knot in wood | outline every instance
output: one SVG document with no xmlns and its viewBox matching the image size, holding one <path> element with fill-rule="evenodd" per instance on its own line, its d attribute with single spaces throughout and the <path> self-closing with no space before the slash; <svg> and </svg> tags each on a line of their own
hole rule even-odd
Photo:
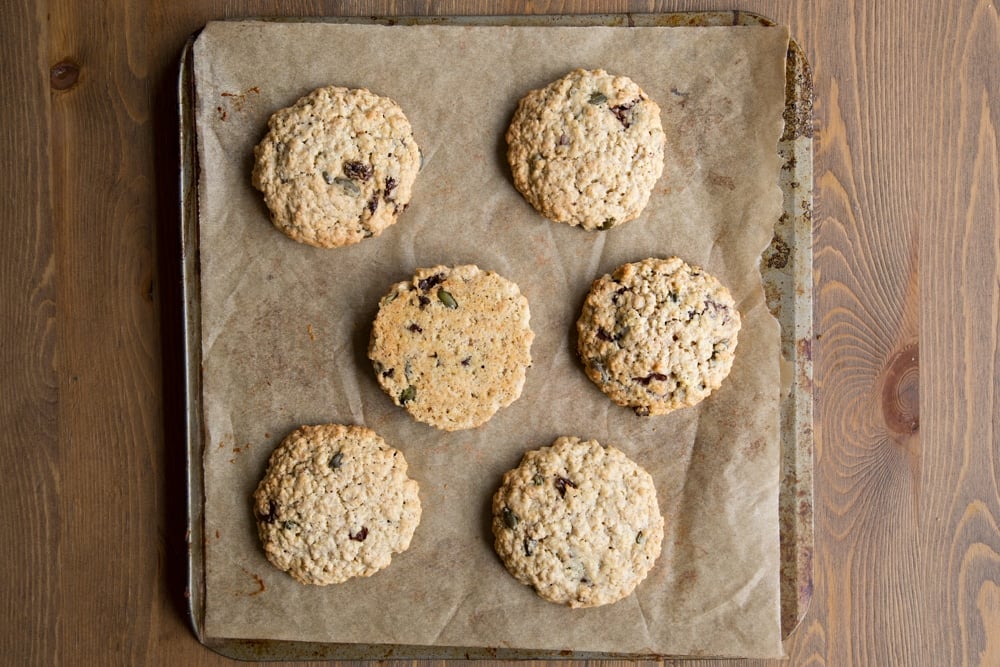
<svg viewBox="0 0 1000 667">
<path fill-rule="evenodd" d="M 79 77 L 79 66 L 70 60 L 64 59 L 52 67 L 50 71 L 50 84 L 53 89 L 62 91 L 67 90 L 74 86 L 77 82 Z"/>
<path fill-rule="evenodd" d="M 885 367 L 881 391 L 882 411 L 886 426 L 891 433 L 902 435 L 915 434 L 919 428 L 919 359 L 917 342 L 906 345 L 897 351 Z"/>
</svg>

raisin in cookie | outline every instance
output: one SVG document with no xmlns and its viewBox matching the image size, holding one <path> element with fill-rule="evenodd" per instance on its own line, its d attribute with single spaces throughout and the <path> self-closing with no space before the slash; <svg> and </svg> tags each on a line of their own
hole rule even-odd
<svg viewBox="0 0 1000 667">
<path fill-rule="evenodd" d="M 529 306 L 516 284 L 491 271 L 484 271 L 472 264 L 452 267 L 438 266 L 418 270 L 411 280 L 395 284 L 381 300 L 371 333 L 369 352 L 379 383 L 396 404 L 405 407 L 417 420 L 448 431 L 478 427 L 489 420 L 499 409 L 510 404 L 520 395 L 531 360 L 530 348 L 534 335 L 529 325 Z"/>
<path fill-rule="evenodd" d="M 507 472 L 492 502 L 492 526 L 496 550 L 510 573 L 520 582 L 532 586 L 541 598 L 573 607 L 590 607 L 613 603 L 628 596 L 646 576 L 660 554 L 664 528 L 651 475 L 616 448 L 574 437 L 559 437 L 551 446 L 527 452 L 517 468 Z"/>
<path fill-rule="evenodd" d="M 268 122 L 269 131 L 254 150 L 253 186 L 262 192 L 274 226 L 296 241 L 319 247 L 336 247 L 352 244 L 380 233 L 395 222 L 398 214 L 407 206 L 420 164 L 419 150 L 409 122 L 397 103 L 366 90 L 330 86 L 318 89 L 301 98 L 293 105 L 275 112 Z"/>
<path fill-rule="evenodd" d="M 733 362 L 741 320 L 730 292 L 714 277 L 676 257 L 665 259 L 652 258 L 623 265 L 593 283 L 577 323 L 579 353 L 587 374 L 616 404 L 633 408 L 640 416 L 664 414 L 682 407 L 695 405 L 720 386 L 729 373 Z"/>
<path fill-rule="evenodd" d="M 417 482 L 407 477 L 407 464 L 401 452 L 388 446 L 374 431 L 363 427 L 327 424 L 301 427 L 286 437 L 270 456 L 268 467 L 253 496 L 253 505 L 259 533 L 267 559 L 301 583 L 323 585 L 342 582 L 353 577 L 367 577 L 388 566 L 393 554 L 407 550 L 422 515 Z"/>
<path fill-rule="evenodd" d="M 609 229 L 639 216 L 648 203 L 652 190 L 664 167 L 665 134 L 661 125 L 659 107 L 628 77 L 611 75 L 602 70 L 585 71 L 579 68 L 544 88 L 532 91 L 521 99 L 506 134 L 509 161 L 515 186 L 532 206 L 546 218 L 590 230 Z"/>
</svg>

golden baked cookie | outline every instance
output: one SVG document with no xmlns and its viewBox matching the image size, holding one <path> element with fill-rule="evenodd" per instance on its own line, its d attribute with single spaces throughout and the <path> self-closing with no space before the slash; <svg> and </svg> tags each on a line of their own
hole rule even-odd
<svg viewBox="0 0 1000 667">
<path fill-rule="evenodd" d="M 418 270 L 411 280 L 395 284 L 381 300 L 371 333 L 369 352 L 379 383 L 396 404 L 404 407 L 417 420 L 447 431 L 473 428 L 484 424 L 501 408 L 509 405 L 519 397 L 531 362 L 530 349 L 534 336 L 529 324 L 530 314 L 527 301 L 513 282 L 493 272 L 483 270 L 473 265 L 437 266 Z"/>
<path fill-rule="evenodd" d="M 630 595 L 652 568 L 660 553 L 665 528 L 651 475 L 618 449 L 576 437 L 559 437 L 551 446 L 527 452 L 518 466 L 504 475 L 502 484 L 493 497 L 492 524 L 496 550 L 509 572 L 520 582 L 532 586 L 541 598 L 573 607 L 590 607 L 613 603 Z"/>
<path fill-rule="evenodd" d="M 653 258 L 623 265 L 593 283 L 577 323 L 579 355 L 591 380 L 617 404 L 630 407 L 640 416 L 664 414 L 682 407 L 695 405 L 720 386 L 731 370 L 741 325 L 740 315 L 731 294 L 714 276 L 675 257 L 665 259 Z"/>
<path fill-rule="evenodd" d="M 420 167 L 420 153 L 409 122 L 397 103 L 367 90 L 330 86 L 317 89 L 300 99 L 293 105 L 275 112 L 268 122 L 268 133 L 254 149 L 253 186 L 262 192 L 274 226 L 296 241 L 325 248 L 348 245 L 379 234 L 394 223 L 411 199 L 413 185 Z"/>
<path fill-rule="evenodd" d="M 506 134 L 509 161 L 515 186 L 539 213 L 549 219 L 590 230 L 607 230 L 638 217 L 647 205 L 652 191 L 664 168 L 665 135 L 661 124 L 659 107 L 629 77 L 612 75 L 602 70 L 589 71 L 578 69 L 543 88 L 530 92 L 521 99 Z"/>
<path fill-rule="evenodd" d="M 402 453 L 390 447 L 372 430 L 359 426 L 325 424 L 300 427 L 286 437 L 270 456 L 268 467 L 253 496 L 253 507 L 259 534 L 266 556 L 271 563 L 303 584 L 324 585 L 343 582 L 352 577 L 367 577 L 389 566 L 392 555 L 407 550 L 422 515 L 417 482 L 407 477 L 407 464 Z"/>
</svg>

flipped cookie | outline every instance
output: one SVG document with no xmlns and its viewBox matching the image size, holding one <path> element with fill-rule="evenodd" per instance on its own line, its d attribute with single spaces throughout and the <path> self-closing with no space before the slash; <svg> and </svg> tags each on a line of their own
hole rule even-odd
<svg viewBox="0 0 1000 667">
<path fill-rule="evenodd" d="M 559 437 L 551 446 L 527 452 L 518 466 L 504 475 L 502 484 L 494 496 L 492 506 L 495 549 L 509 572 L 520 582 L 533 587 L 541 598 L 572 607 L 592 607 L 616 602 L 630 595 L 652 568 L 661 551 L 664 528 L 651 475 L 619 450 L 575 437 Z"/>
<path fill-rule="evenodd" d="M 330 86 L 317 89 L 300 99 L 293 105 L 275 112 L 268 122 L 269 131 L 254 150 L 253 186 L 262 192 L 274 226 L 296 241 L 323 248 L 349 245 L 379 234 L 396 221 L 397 215 L 409 204 L 413 184 L 420 166 L 419 148 L 413 137 L 411 126 L 399 105 L 389 98 L 379 96 L 367 90 Z"/>
<path fill-rule="evenodd" d="M 373 431 L 364 427 L 327 424 L 301 427 L 286 437 L 270 456 L 267 470 L 253 496 L 253 505 L 259 534 L 267 559 L 301 583 L 323 585 L 342 582 L 353 577 L 367 577 L 388 566 L 392 555 L 407 550 L 422 515 L 417 482 L 407 477 L 407 464 L 401 452 L 390 447 Z"/>
<path fill-rule="evenodd" d="M 509 161 L 515 186 L 532 206 L 545 218 L 590 230 L 610 229 L 639 216 L 647 204 L 654 186 L 663 172 L 665 138 L 660 119 L 660 108 L 628 77 L 610 75 L 603 70 L 576 70 L 544 88 L 532 91 L 521 99 L 506 134 Z"/>
<path fill-rule="evenodd" d="M 411 280 L 395 284 L 381 300 L 370 338 L 369 353 L 380 385 L 396 404 L 405 407 L 415 419 L 447 431 L 474 428 L 486 422 L 501 408 L 507 406 L 519 397 L 531 362 L 530 348 L 534 335 L 529 325 L 529 306 L 516 284 L 491 271 L 485 271 L 472 264 L 452 267 L 438 266 L 418 270 Z"/>
<path fill-rule="evenodd" d="M 652 258 L 620 266 L 611 274 L 594 281 L 577 323 L 579 354 L 589 378 L 617 404 L 630 407 L 640 416 L 665 414 L 679 408 L 697 404 L 718 388 L 729 373 L 734 359 L 741 319 L 731 294 L 716 278 L 676 257 L 665 259 Z"/>
</svg>

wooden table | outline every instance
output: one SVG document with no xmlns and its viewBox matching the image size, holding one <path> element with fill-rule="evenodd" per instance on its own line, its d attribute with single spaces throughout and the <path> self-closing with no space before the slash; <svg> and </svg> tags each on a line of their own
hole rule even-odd
<svg viewBox="0 0 1000 667">
<path fill-rule="evenodd" d="M 1000 665 L 1000 194 L 998 131 L 1000 124 L 1000 23 L 995 2 L 988 0 L 934 3 L 875 0 L 847 2 L 509 2 L 436 3 L 435 13 L 550 13 L 738 9 L 756 12 L 788 25 L 815 69 L 815 404 L 816 536 L 814 597 L 805 620 L 786 645 L 793 665 Z M 65 0 L 11 0 L 0 14 L 0 53 L 5 64 L 2 133 L 3 224 L 0 228 L 0 292 L 5 307 L 0 332 L 3 489 L 12 502 L 0 524 L 5 574 L 0 592 L 0 654 L 6 664 L 123 664 L 208 665 L 229 662 L 199 645 L 184 619 L 183 433 L 172 416 L 178 411 L 177 357 L 170 343 L 178 318 L 177 239 L 176 63 L 186 37 L 210 19 L 235 16 L 427 13 L 426 2 L 153 0 L 88 3 Z"/>
</svg>

